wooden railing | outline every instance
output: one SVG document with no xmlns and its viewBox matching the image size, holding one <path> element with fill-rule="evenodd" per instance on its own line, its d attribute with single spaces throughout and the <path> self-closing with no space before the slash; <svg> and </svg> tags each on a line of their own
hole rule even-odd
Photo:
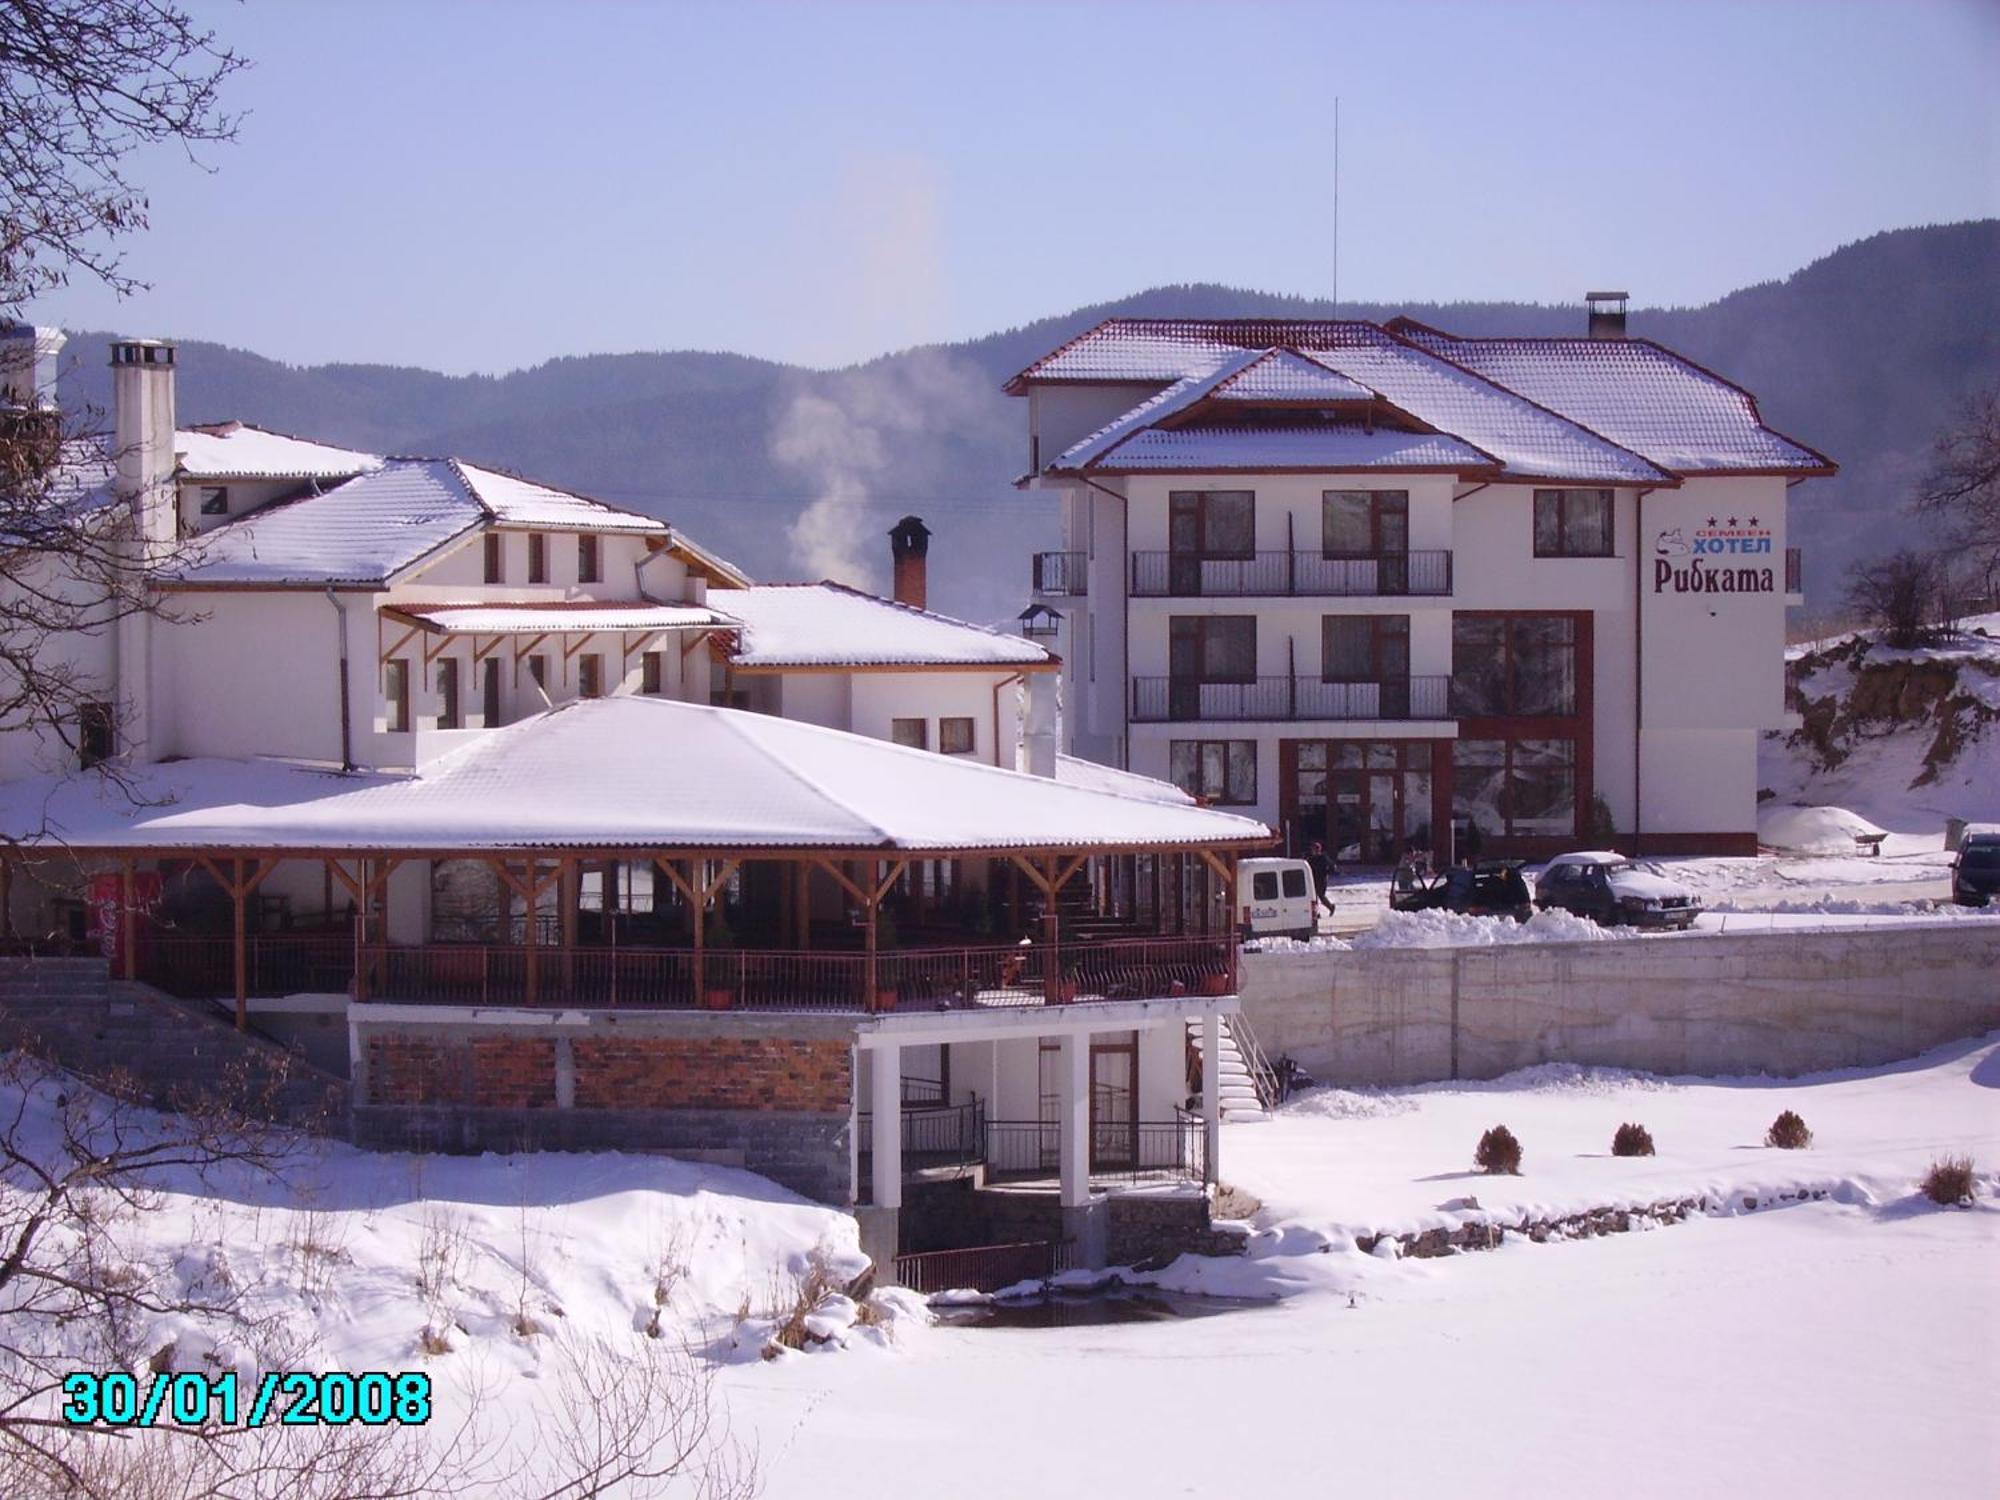
<svg viewBox="0 0 2000 1500">
<path fill-rule="evenodd" d="M 1058 945 L 1058 972 L 1051 973 L 1045 945 L 899 949 L 877 954 L 871 995 L 868 956 L 850 951 L 709 950 L 699 958 L 692 949 L 476 944 L 404 946 L 366 944 L 356 990 L 360 1000 L 474 1005 L 562 1005 L 646 1009 L 730 1009 L 855 1012 L 1007 1009 L 1077 1001 L 1140 1000 L 1230 992 L 1234 983 L 1235 941 L 1230 935 L 1135 938 Z M 226 940 L 215 993 L 230 992 Z"/>
<path fill-rule="evenodd" d="M 352 935 L 344 931 L 253 934 L 245 937 L 246 994 L 261 997 L 305 993 L 344 993 L 349 989 L 354 971 L 355 949 Z M 220 998 L 235 994 L 235 943 L 231 934 L 188 934 L 171 931 L 149 932 L 141 942 L 139 976 L 163 991 L 185 998 Z"/>
</svg>

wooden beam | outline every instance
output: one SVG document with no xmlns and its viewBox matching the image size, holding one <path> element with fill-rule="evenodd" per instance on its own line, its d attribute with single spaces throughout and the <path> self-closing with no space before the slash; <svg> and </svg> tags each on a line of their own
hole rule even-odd
<svg viewBox="0 0 2000 1500">
<path fill-rule="evenodd" d="M 489 643 L 483 647 L 478 644 L 479 637 L 476 633 L 473 637 L 474 648 L 471 659 L 472 664 L 476 665 L 497 651 L 508 638 L 503 634 L 492 634 Z"/>
<path fill-rule="evenodd" d="M 566 638 L 571 635 L 575 636 L 576 642 L 574 646 L 566 645 L 562 648 L 564 662 L 567 663 L 583 650 L 598 632 L 585 630 L 581 632 L 563 632 Z"/>
<path fill-rule="evenodd" d="M 870 900 L 867 890 L 849 878 L 836 862 L 829 859 L 821 858 L 811 862 L 826 873 L 860 905 L 867 906 Z"/>
<path fill-rule="evenodd" d="M 404 633 L 392 646 L 382 649 L 378 653 L 378 663 L 384 663 L 396 657 L 401 651 L 420 631 L 416 628 L 412 628 Z"/>
<path fill-rule="evenodd" d="M 247 990 L 248 986 L 246 917 L 247 885 L 244 872 L 244 859 L 239 856 L 233 860 L 231 888 L 233 915 L 233 940 L 235 1023 L 239 1031 L 247 1031 Z"/>
</svg>

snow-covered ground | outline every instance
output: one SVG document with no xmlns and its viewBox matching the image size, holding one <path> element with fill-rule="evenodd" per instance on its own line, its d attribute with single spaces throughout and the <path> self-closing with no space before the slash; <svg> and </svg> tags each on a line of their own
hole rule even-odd
<svg viewBox="0 0 2000 1500">
<path fill-rule="evenodd" d="M 1275 1306 L 1196 1320 L 1025 1331 L 935 1328 L 893 1353 L 733 1370 L 727 1380 L 736 1417 L 756 1431 L 771 1500 L 947 1493 L 960 1497 L 1221 1495 L 1262 1489 L 1423 1494 L 1520 1490 L 1560 1494 L 1830 1496 L 1992 1494 L 2000 1487 L 2000 1436 L 1988 1409 L 2000 1368 L 2000 1210 L 1992 1199 L 2000 1153 L 2000 1036 L 1897 1067 L 1804 1080 L 1663 1080 L 1547 1067 L 1489 1084 L 1305 1096 L 1270 1122 L 1226 1129 L 1227 1176 L 1266 1196 L 1254 1261 L 1178 1262 L 1165 1282 L 1293 1294 Z M 1463 1218 L 1440 1205 L 1470 1196 L 1505 1216 L 1703 1194 L 1729 1210 L 1654 1230 L 1424 1260 L 1381 1258 L 1350 1249 L 1353 1231 L 1433 1227 Z M 1911 1187 L 1934 1155 L 1970 1150 L 1984 1167 L 1985 1198 L 1972 1210 L 1932 1208 Z M 1469 1176 L 1478 1132 L 1504 1119 L 1527 1150 L 1520 1179 Z M 1811 1150 L 1785 1154 L 1761 1146 L 1763 1128 L 1789 1106 L 1817 1132 Z M 1625 1119 L 1650 1127 L 1658 1157 L 1610 1159 L 1609 1135 Z M 1804 1188 L 1829 1197 L 1766 1206 Z"/>
</svg>

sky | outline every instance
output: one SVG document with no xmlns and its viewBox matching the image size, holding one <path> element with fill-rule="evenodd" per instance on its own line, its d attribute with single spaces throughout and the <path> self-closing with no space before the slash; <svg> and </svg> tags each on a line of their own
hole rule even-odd
<svg viewBox="0 0 2000 1500">
<path fill-rule="evenodd" d="M 1775 277 L 1881 229 L 2000 215 L 2000 0 L 1677 0 L 1673 3 L 897 4 L 516 3 L 512 0 L 185 0 L 255 67 L 234 80 L 226 103 L 245 114 L 235 143 L 147 155 L 135 173 L 151 197 L 151 230 L 127 243 L 127 268 L 153 288 L 125 301 L 79 284 L 30 309 L 43 323 L 230 343 L 290 362 L 363 361 L 496 373 L 571 354 L 698 347 L 833 367 L 915 344 L 971 337 L 1163 283 L 1202 281 L 1358 301 L 1570 300 L 1606 283 L 1632 291 L 1636 305 L 1694 305 Z M 1338 287 L 1334 249 L 1334 100 L 1340 113 Z"/>
</svg>

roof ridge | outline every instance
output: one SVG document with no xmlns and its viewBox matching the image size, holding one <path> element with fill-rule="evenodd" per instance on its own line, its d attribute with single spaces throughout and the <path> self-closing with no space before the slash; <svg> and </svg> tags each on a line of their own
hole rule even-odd
<svg viewBox="0 0 2000 1500">
<path fill-rule="evenodd" d="M 754 750 L 769 764 L 775 766 L 826 801 L 871 830 L 882 847 L 895 847 L 895 836 L 873 818 L 852 805 L 784 757 L 774 754 L 758 735 L 744 727 L 753 719 L 765 724 L 783 724 L 840 734 L 844 732 L 816 725 L 712 705 L 685 704 L 681 706 L 706 709 L 722 717 L 717 720 L 729 733 Z M 910 749 L 888 742 L 877 742 L 893 749 Z M 676 700 L 654 699 L 661 704 Z"/>
</svg>

